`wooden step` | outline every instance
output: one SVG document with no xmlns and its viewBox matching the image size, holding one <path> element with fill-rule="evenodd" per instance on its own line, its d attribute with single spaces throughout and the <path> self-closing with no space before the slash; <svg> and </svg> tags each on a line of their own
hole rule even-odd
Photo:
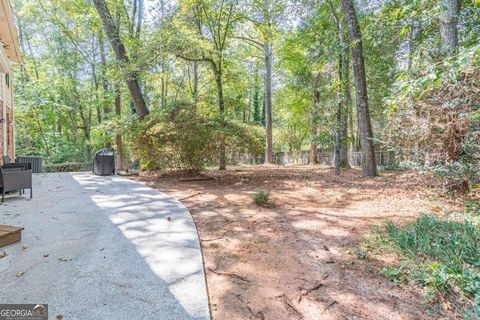
<svg viewBox="0 0 480 320">
<path fill-rule="evenodd" d="M 7 245 L 21 241 L 21 231 L 25 228 L 19 227 L 3 225 L 0 225 L 0 247 L 7 246 Z"/>
</svg>

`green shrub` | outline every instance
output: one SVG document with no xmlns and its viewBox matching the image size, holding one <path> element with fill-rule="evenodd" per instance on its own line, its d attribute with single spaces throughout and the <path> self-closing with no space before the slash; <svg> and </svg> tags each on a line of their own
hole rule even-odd
<svg viewBox="0 0 480 320">
<path fill-rule="evenodd" d="M 360 248 L 354 247 L 352 250 L 352 251 L 359 259 L 364 260 L 367 258 L 366 253 L 365 251 Z"/>
<path fill-rule="evenodd" d="M 402 273 L 401 269 L 393 268 L 385 268 L 381 269 L 381 271 L 382 275 L 383 274 L 389 279 L 393 282 L 397 283 L 400 282 L 402 274 Z"/>
<path fill-rule="evenodd" d="M 457 221 L 443 220 L 434 215 L 421 214 L 414 223 L 403 226 L 389 222 L 385 225 L 386 238 L 394 244 L 402 253 L 411 257 L 423 257 L 445 263 L 460 265 L 464 263 L 480 267 L 480 228 L 469 221 Z"/>
<path fill-rule="evenodd" d="M 242 152 L 259 153 L 262 149 L 262 137 L 250 126 L 224 120 L 217 117 L 205 117 L 195 112 L 194 107 L 185 103 L 183 104 L 176 103 L 173 107 L 153 112 L 142 121 L 132 124 L 133 137 L 131 146 L 133 157 L 140 161 L 142 169 L 151 170 L 165 170 L 169 169 L 198 172 L 203 170 L 206 164 L 216 162 L 221 141 L 225 142 L 227 154 L 234 152 Z"/>
<path fill-rule="evenodd" d="M 92 169 L 92 162 L 85 162 L 87 163 L 79 162 L 69 162 L 65 163 L 61 163 L 49 164 L 43 166 L 43 171 L 46 172 L 72 172 L 87 171 L 91 171 Z"/>
<path fill-rule="evenodd" d="M 468 193 L 470 184 L 480 181 L 480 173 L 478 169 L 480 165 L 480 96 L 477 89 L 480 78 L 480 45 L 473 46 L 460 51 L 458 55 L 430 65 L 416 75 L 399 77 L 393 93 L 387 103 L 390 107 L 389 113 L 388 136 L 392 146 L 398 147 L 415 154 L 436 153 L 435 159 L 429 164 L 421 156 L 411 162 L 416 162 L 415 166 L 433 172 L 443 183 L 447 190 L 463 193 Z"/>
<path fill-rule="evenodd" d="M 478 200 L 469 200 L 465 201 L 465 207 L 467 212 L 472 214 L 475 215 L 479 215 L 480 213 L 480 199 L 476 199 Z"/>
<path fill-rule="evenodd" d="M 267 206 L 269 203 L 269 191 L 267 190 L 262 189 L 257 191 L 253 194 L 253 200 L 256 205 L 261 206 Z"/>
<path fill-rule="evenodd" d="M 414 222 L 402 225 L 391 222 L 387 222 L 377 233 L 375 239 L 380 246 L 398 253 L 404 262 L 405 269 L 382 269 L 382 273 L 393 281 L 398 281 L 403 276 L 424 287 L 429 297 L 445 293 L 460 292 L 471 301 L 475 311 L 478 307 L 480 302 L 480 226 L 473 221 L 464 219 L 460 221 L 441 219 L 434 215 L 421 214 Z"/>
</svg>

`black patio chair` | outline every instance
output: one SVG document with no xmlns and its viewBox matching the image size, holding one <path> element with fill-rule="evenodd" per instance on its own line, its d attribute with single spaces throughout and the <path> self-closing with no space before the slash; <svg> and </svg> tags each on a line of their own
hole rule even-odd
<svg viewBox="0 0 480 320">
<path fill-rule="evenodd" d="M 7 165 L 12 163 L 8 155 L 3 155 L 2 158 L 3 165 Z"/>
<path fill-rule="evenodd" d="M 32 170 L 25 170 L 24 168 L 16 167 L 0 166 L 0 187 L 2 194 L 2 204 L 4 201 L 5 193 L 18 190 L 21 196 L 23 189 L 30 189 L 30 198 L 32 198 Z"/>
<path fill-rule="evenodd" d="M 31 163 L 17 162 L 12 162 L 8 155 L 3 155 L 2 157 L 3 165 L 1 166 L 8 167 L 25 167 L 26 170 L 30 170 L 32 169 L 32 165 Z"/>
<path fill-rule="evenodd" d="M 22 170 L 22 171 L 31 170 L 31 164 L 29 163 L 8 163 L 10 164 L 5 164 L 1 166 L 3 169 L 7 171 Z M 25 193 L 25 191 L 24 189 L 20 189 L 21 193 Z M 0 188 L 1 190 L 1 186 Z"/>
<path fill-rule="evenodd" d="M 15 169 L 28 170 L 32 168 L 29 168 L 29 163 L 8 163 L 10 164 L 5 164 L 1 166 L 3 168 L 7 170 L 10 169 Z"/>
</svg>

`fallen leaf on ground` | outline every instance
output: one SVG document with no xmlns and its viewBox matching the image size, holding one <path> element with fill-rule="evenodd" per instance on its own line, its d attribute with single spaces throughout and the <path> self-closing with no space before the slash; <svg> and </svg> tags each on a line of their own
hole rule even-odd
<svg viewBox="0 0 480 320">
<path fill-rule="evenodd" d="M 16 273 L 16 276 L 17 278 L 20 277 L 26 273 L 24 272 L 20 271 Z"/>
<path fill-rule="evenodd" d="M 45 258 L 49 256 L 49 254 L 43 254 L 44 259 Z"/>
<path fill-rule="evenodd" d="M 4 250 L 1 254 L 0 252 L 0 259 L 5 257 L 9 254 L 5 251 Z"/>
<path fill-rule="evenodd" d="M 62 258 L 58 258 L 58 260 L 64 262 L 71 261 L 72 259 L 73 258 L 65 257 L 60 257 Z"/>
<path fill-rule="evenodd" d="M 328 305 L 326 307 L 323 311 L 323 313 L 329 309 L 331 307 L 336 304 L 337 304 L 337 301 L 333 300 L 335 301 L 333 301 Z"/>
<path fill-rule="evenodd" d="M 424 299 L 420 294 L 395 287 L 391 288 L 384 278 L 371 273 L 369 264 L 364 267 L 356 267 L 364 262 L 355 261 L 355 268 L 351 264 L 351 248 L 357 245 L 361 236 L 374 225 L 381 225 L 393 215 L 401 221 L 408 219 L 424 209 L 431 197 L 426 196 L 420 200 L 413 200 L 419 188 L 412 188 L 412 177 L 401 173 L 385 173 L 386 179 L 364 180 L 358 178 L 359 170 L 344 170 L 342 178 L 334 179 L 332 170 L 318 167 L 277 167 L 249 166 L 220 172 L 212 169 L 217 178 L 215 182 L 184 182 L 180 185 L 176 177 L 151 178 L 146 176 L 141 178 L 152 186 L 184 200 L 194 219 L 199 232 L 206 265 L 224 274 L 220 277 L 206 267 L 212 310 L 218 319 L 231 319 L 233 311 L 236 319 L 262 319 L 262 314 L 256 314 L 260 309 L 266 319 L 299 319 L 300 317 L 290 306 L 303 314 L 305 319 L 324 318 L 339 319 L 345 317 L 345 313 L 361 306 L 363 295 L 384 295 L 388 292 L 395 292 L 397 305 L 392 306 L 382 303 L 369 303 L 367 319 L 383 318 L 387 309 L 391 318 L 412 319 L 421 319 L 429 305 L 417 304 Z M 250 202 L 253 193 L 259 186 L 274 190 L 277 207 L 271 209 L 259 208 Z M 325 285 L 310 293 L 306 291 L 320 282 Z M 444 318 L 453 318 L 454 311 L 444 310 Z M 382 257 L 381 263 L 390 263 L 395 257 Z M 276 292 L 288 294 L 285 301 L 279 299 Z M 432 197 L 438 196 L 437 189 L 431 189 Z M 234 274 L 245 277 L 249 282 L 237 278 Z M 203 196 L 187 197 L 197 194 L 200 189 Z M 347 314 L 349 320 L 358 319 Z M 248 299 L 235 298 L 237 294 Z M 335 234 L 337 229 L 341 233 L 341 237 Z M 304 180 L 305 175 L 310 177 L 309 181 Z M 390 175 L 402 177 L 390 179 Z M 222 233 L 229 234 L 228 240 Z M 382 197 L 377 196 L 381 189 Z"/>
</svg>

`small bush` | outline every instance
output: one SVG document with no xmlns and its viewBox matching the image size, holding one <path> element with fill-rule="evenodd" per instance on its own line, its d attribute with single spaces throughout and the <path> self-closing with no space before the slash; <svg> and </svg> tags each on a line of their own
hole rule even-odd
<svg viewBox="0 0 480 320">
<path fill-rule="evenodd" d="M 467 193 L 471 184 L 480 180 L 479 168 L 480 164 L 480 118 L 478 84 L 480 80 L 480 44 L 463 50 L 456 56 L 428 66 L 416 75 L 399 77 L 393 93 L 387 103 L 390 107 L 389 113 L 388 135 L 392 144 L 418 154 L 424 154 L 431 151 L 438 154 L 433 164 L 426 167 L 443 181 L 448 191 Z M 419 161 L 418 166 L 423 166 L 424 161 Z"/>
<path fill-rule="evenodd" d="M 61 163 L 49 164 L 43 166 L 43 171 L 46 172 L 72 172 L 87 171 L 91 171 L 92 169 L 92 162 L 85 162 L 87 163 L 79 162 L 69 162 L 65 163 Z"/>
<path fill-rule="evenodd" d="M 471 220 L 456 221 L 445 219 L 441 219 L 434 215 L 421 214 L 414 222 L 402 225 L 391 222 L 387 222 L 384 227 L 378 230 L 375 239 L 378 245 L 391 251 L 397 252 L 403 260 L 402 270 L 393 268 L 382 269 L 382 273 L 393 281 L 397 282 L 404 277 L 425 288 L 428 296 L 442 295 L 446 293 L 459 293 L 471 301 L 473 312 L 479 311 L 480 301 L 480 226 Z"/>
<path fill-rule="evenodd" d="M 355 247 L 352 250 L 352 251 L 359 259 L 364 260 L 367 258 L 366 253 L 365 251 L 359 248 Z"/>
<path fill-rule="evenodd" d="M 393 282 L 397 283 L 400 282 L 402 275 L 402 270 L 395 268 L 383 268 L 382 270 L 381 268 L 381 273 L 385 275 L 387 278 Z"/>
<path fill-rule="evenodd" d="M 258 136 L 258 132 L 247 125 L 220 119 L 214 116 L 208 117 L 198 114 L 190 104 L 177 104 L 165 110 L 157 110 L 146 117 L 143 121 L 132 123 L 133 137 L 131 147 L 134 158 L 140 161 L 142 169 L 151 170 L 166 170 L 170 169 L 194 172 L 202 171 L 207 164 L 215 162 L 218 157 L 221 140 L 225 143 L 227 155 L 234 152 L 249 152 L 253 154 L 261 153 L 262 147 L 262 138 Z"/>
<path fill-rule="evenodd" d="M 413 258 L 418 257 L 422 257 L 449 264 L 460 265 L 467 263 L 471 265 L 480 267 L 480 228 L 469 221 L 457 221 L 443 220 L 434 215 L 424 215 L 418 217 L 416 221 L 409 225 L 401 226 L 392 222 L 387 223 L 384 230 L 386 239 L 395 245 L 403 254 Z"/>
<path fill-rule="evenodd" d="M 254 193 L 253 198 L 254 203 L 259 206 L 268 206 L 269 202 L 269 191 L 267 190 L 262 190 L 264 189 L 260 190 L 259 190 Z"/>
</svg>

